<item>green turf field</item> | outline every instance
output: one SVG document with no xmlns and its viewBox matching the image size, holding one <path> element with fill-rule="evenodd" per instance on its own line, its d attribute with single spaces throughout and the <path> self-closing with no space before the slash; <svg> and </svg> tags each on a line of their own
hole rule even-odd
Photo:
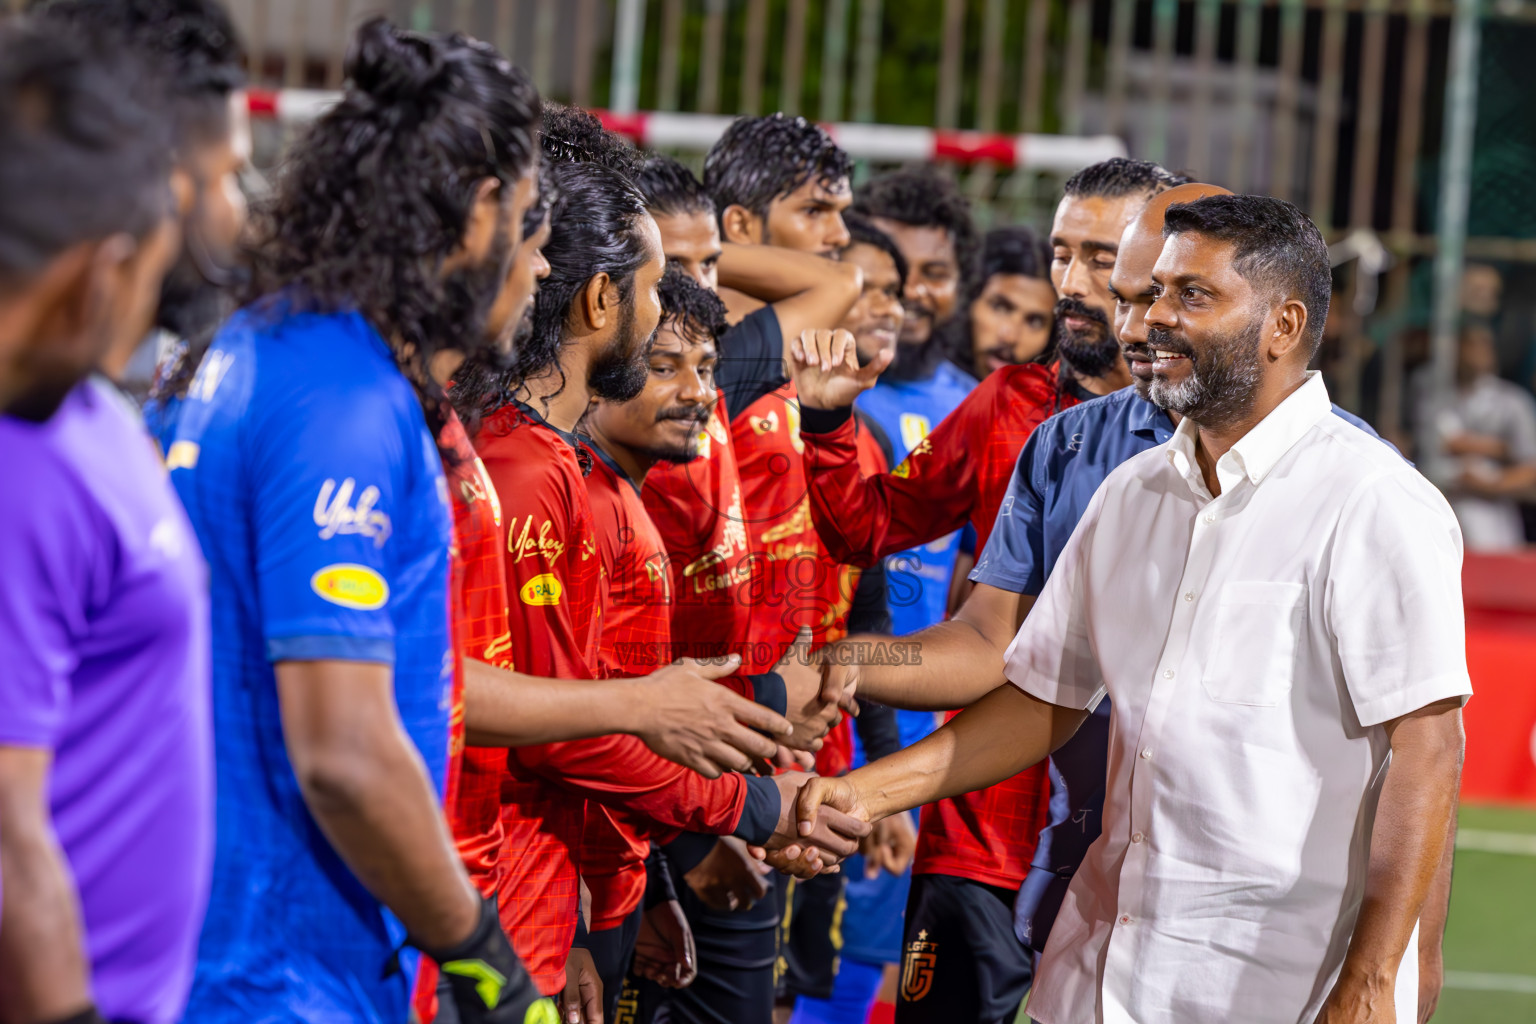
<svg viewBox="0 0 1536 1024">
<path fill-rule="evenodd" d="M 1450 913 L 1445 943 L 1447 981 L 1434 1024 L 1525 1024 L 1536 1021 L 1536 811 L 1471 806 L 1462 808 Z"/>
</svg>

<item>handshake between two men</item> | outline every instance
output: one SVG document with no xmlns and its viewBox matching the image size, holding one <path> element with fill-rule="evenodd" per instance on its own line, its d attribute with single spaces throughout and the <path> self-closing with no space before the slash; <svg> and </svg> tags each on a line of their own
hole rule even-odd
<svg viewBox="0 0 1536 1024">
<path fill-rule="evenodd" d="M 779 795 L 779 816 L 773 835 L 762 847 L 748 847 L 753 857 L 799 879 L 840 870 L 841 862 L 856 853 L 863 853 L 870 876 L 883 869 L 895 875 L 904 872 L 915 852 L 916 832 L 909 818 L 900 814 L 873 823 L 857 813 L 850 813 L 828 802 L 801 814 L 797 809 L 806 786 L 820 779 L 810 771 L 827 734 L 839 725 L 844 711 L 858 718 L 861 709 L 855 696 L 858 675 L 855 667 L 827 663 L 818 651 L 811 651 L 809 630 L 804 630 L 775 668 L 785 686 L 786 716 L 792 727 L 791 735 L 777 742 L 773 758 L 754 762 L 753 771 L 771 776 Z M 891 709 L 873 705 L 861 725 L 875 714 L 892 715 Z"/>
</svg>

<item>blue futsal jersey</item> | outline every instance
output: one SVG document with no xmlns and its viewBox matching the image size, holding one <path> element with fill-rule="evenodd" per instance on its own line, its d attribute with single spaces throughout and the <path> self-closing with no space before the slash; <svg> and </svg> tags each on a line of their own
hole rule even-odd
<svg viewBox="0 0 1536 1024">
<path fill-rule="evenodd" d="M 448 755 L 451 660 L 448 590 L 451 519 L 441 462 L 414 390 L 400 372 L 384 341 L 359 314 L 293 314 L 272 303 L 236 314 L 215 339 L 178 413 L 165 460 L 207 557 L 211 577 L 217 818 L 214 878 L 186 1020 L 201 1021 L 400 1022 L 408 1017 L 411 979 L 395 959 L 404 930 L 347 868 L 319 830 L 304 802 L 284 745 L 273 665 L 284 660 L 334 659 L 391 665 L 399 715 L 441 794 Z"/>
<path fill-rule="evenodd" d="M 975 379 L 948 361 L 943 361 L 932 376 L 923 380 L 895 380 L 887 373 L 855 401 L 858 409 L 873 418 L 890 438 L 898 463 L 923 441 L 935 426 L 956 409 L 976 385 Z M 889 606 L 895 635 L 905 635 L 944 620 L 961 535 L 956 531 L 925 545 L 895 553 L 886 559 Z"/>
</svg>

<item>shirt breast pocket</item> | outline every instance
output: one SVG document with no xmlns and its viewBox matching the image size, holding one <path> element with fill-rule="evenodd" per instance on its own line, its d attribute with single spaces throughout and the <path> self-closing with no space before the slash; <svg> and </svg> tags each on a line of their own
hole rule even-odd
<svg viewBox="0 0 1536 1024">
<path fill-rule="evenodd" d="M 1209 698 L 1218 702 L 1260 707 L 1276 707 L 1291 691 L 1302 624 L 1306 587 L 1304 583 L 1243 581 L 1224 584 L 1219 590 L 1211 653 L 1201 680 Z"/>
</svg>

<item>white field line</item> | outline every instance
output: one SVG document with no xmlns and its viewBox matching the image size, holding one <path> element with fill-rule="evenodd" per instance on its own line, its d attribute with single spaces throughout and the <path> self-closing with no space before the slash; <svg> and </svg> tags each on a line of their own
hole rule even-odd
<svg viewBox="0 0 1536 1024">
<path fill-rule="evenodd" d="M 1512 833 L 1478 829 L 1459 829 L 1456 838 L 1456 848 L 1481 852 L 1536 856 L 1536 835 Z"/>
<path fill-rule="evenodd" d="M 1536 994 L 1536 975 L 1505 974 L 1450 970 L 1446 970 L 1444 976 L 1444 987 L 1455 989 Z"/>
</svg>

